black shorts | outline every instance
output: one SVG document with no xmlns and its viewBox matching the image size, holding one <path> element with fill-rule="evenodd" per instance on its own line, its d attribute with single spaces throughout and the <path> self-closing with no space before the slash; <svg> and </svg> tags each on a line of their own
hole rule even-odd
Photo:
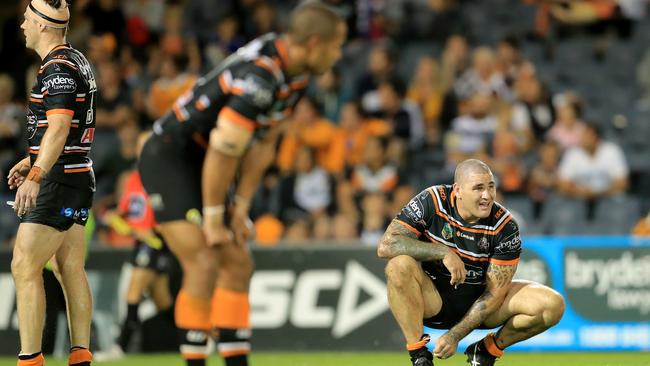
<svg viewBox="0 0 650 366">
<path fill-rule="evenodd" d="M 136 267 L 154 270 L 159 273 L 168 273 L 171 265 L 171 254 L 165 245 L 160 249 L 153 248 L 145 243 L 138 241 L 135 246 L 131 260 L 131 263 Z"/>
<path fill-rule="evenodd" d="M 442 300 L 442 306 L 440 312 L 434 316 L 424 320 L 424 325 L 430 328 L 437 329 L 450 329 L 460 321 L 478 298 L 485 292 L 485 286 L 479 285 L 462 284 L 456 289 L 449 284 L 449 278 L 437 279 L 429 276 L 440 296 Z M 479 326 L 479 329 L 485 329 L 485 326 Z"/>
<path fill-rule="evenodd" d="M 201 195 L 201 178 L 203 161 L 205 153 L 195 144 L 191 140 L 187 142 L 187 146 L 183 143 L 173 139 L 168 135 L 157 135 L 153 134 L 148 140 L 142 150 L 138 166 L 143 185 L 148 195 L 157 222 L 161 223 L 179 220 L 186 220 L 196 222 L 200 222 L 202 204 Z"/>
<path fill-rule="evenodd" d="M 21 222 L 26 223 L 35 223 L 49 226 L 61 231 L 65 231 L 71 228 L 73 224 L 85 225 L 89 217 L 94 191 L 91 187 L 86 189 L 74 187 L 47 179 L 43 179 L 37 199 L 35 208 L 29 211 L 22 217 Z"/>
</svg>

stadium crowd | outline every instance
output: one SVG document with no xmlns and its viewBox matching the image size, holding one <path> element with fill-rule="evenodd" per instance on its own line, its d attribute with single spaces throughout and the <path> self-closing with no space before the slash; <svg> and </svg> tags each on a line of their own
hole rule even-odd
<svg viewBox="0 0 650 366">
<path fill-rule="evenodd" d="M 288 130 L 278 146 L 277 161 L 264 179 L 251 208 L 259 245 L 300 245 L 320 241 L 376 245 L 387 224 L 414 193 L 430 185 L 452 181 L 455 164 L 472 156 L 487 162 L 498 176 L 501 199 L 518 215 L 525 234 L 626 234 L 637 221 L 637 232 L 646 236 L 650 164 L 625 146 L 639 139 L 637 130 L 650 132 L 647 105 L 643 103 L 643 75 L 648 75 L 648 61 L 639 64 L 640 83 L 634 88 L 610 75 L 611 68 L 633 69 L 641 59 L 622 59 L 615 48 L 638 43 L 647 20 L 641 16 L 645 2 L 603 1 L 608 7 L 581 0 L 585 8 L 553 7 L 544 2 L 501 0 L 497 4 L 525 14 L 526 29 L 508 27 L 486 30 L 467 8 L 486 7 L 480 0 L 382 1 L 325 0 L 347 18 L 350 32 L 343 59 L 337 67 L 312 82 L 308 93 L 295 108 Z M 119 235 L 107 226 L 103 216 L 116 207 L 128 173 L 135 167 L 138 135 L 173 107 L 174 101 L 192 86 L 196 79 L 252 38 L 282 28 L 287 13 L 297 1 L 227 0 L 74 0 L 68 40 L 87 55 L 98 77 L 97 127 L 92 155 L 98 184 L 94 209 L 96 242 L 116 247 L 134 244 L 131 238 Z M 4 173 L 26 153 L 24 108 L 29 84 L 40 63 L 25 47 L 18 29 L 26 2 L 22 0 L 4 20 L 0 53 L 0 171 Z M 597 72 L 586 79 L 600 78 L 604 96 L 596 102 L 582 94 L 578 66 Z M 18 222 L 10 209 L 0 212 L 0 241 L 10 242 Z M 617 111 L 601 106 L 620 99 L 619 88 L 635 89 Z M 591 54 L 572 49 L 576 39 L 585 41 Z M 4 202 L 14 199 L 4 184 L 0 190 Z M 505 16 L 498 11 L 486 11 L 483 16 Z M 495 19 L 511 25 L 515 19 Z"/>
</svg>

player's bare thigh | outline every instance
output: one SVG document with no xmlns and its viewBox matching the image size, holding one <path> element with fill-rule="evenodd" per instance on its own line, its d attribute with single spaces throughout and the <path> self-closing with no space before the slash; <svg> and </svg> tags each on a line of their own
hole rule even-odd
<svg viewBox="0 0 650 366">
<path fill-rule="evenodd" d="M 54 254 L 62 244 L 66 234 L 46 225 L 31 223 L 20 223 L 18 230 L 14 248 L 12 264 L 20 268 L 40 271 L 45 264 Z"/>
<path fill-rule="evenodd" d="M 546 286 L 533 281 L 521 280 L 513 280 L 504 301 L 498 310 L 489 316 L 484 323 L 488 327 L 497 327 L 505 323 L 507 320 L 516 315 L 521 314 L 533 316 L 542 312 L 550 298 L 555 298 L 560 295 L 554 290 Z"/>
<path fill-rule="evenodd" d="M 419 262 L 410 256 L 400 255 L 389 260 L 386 269 L 387 277 L 389 281 L 411 281 L 414 276 L 419 285 L 421 292 L 424 306 L 423 319 L 432 317 L 439 313 L 442 306 L 442 300 L 432 281 L 426 273 L 422 269 Z M 389 297 L 392 295 L 389 290 Z M 390 282 L 388 287 L 391 287 Z M 399 296 L 400 293 L 395 294 Z"/>
</svg>

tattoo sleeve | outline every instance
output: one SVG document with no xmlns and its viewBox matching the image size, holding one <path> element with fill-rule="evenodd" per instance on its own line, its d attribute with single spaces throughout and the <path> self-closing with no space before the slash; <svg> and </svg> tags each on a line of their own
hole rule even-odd
<svg viewBox="0 0 650 366">
<path fill-rule="evenodd" d="M 448 334 L 457 342 L 462 339 L 484 322 L 486 318 L 500 307 L 507 294 L 508 289 L 516 270 L 517 265 L 502 265 L 490 264 L 487 273 L 487 286 L 485 292 L 477 299 L 461 321 L 449 330 Z"/>
<path fill-rule="evenodd" d="M 422 241 L 418 240 L 417 235 L 399 223 L 393 220 L 384 234 L 379 244 L 379 252 L 381 257 L 392 258 L 399 255 L 408 255 L 419 261 L 441 260 L 448 253 L 449 249 L 442 244 Z"/>
</svg>

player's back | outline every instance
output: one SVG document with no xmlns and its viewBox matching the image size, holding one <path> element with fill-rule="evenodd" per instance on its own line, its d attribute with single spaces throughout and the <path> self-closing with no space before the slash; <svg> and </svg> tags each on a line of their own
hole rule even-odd
<svg viewBox="0 0 650 366">
<path fill-rule="evenodd" d="M 268 34 L 252 41 L 230 56 L 212 71 L 198 79 L 194 87 L 175 102 L 171 112 L 162 117 L 154 126 L 154 133 L 158 135 L 167 135 L 174 140 L 191 141 L 203 149 L 207 146 L 210 132 L 214 127 L 219 115 L 225 115 L 230 120 L 252 130 L 269 128 L 287 117 L 307 86 L 308 79 L 305 75 L 289 79 L 285 74 L 284 69 L 286 65 L 286 46 L 282 38 L 274 34 Z"/>
</svg>

